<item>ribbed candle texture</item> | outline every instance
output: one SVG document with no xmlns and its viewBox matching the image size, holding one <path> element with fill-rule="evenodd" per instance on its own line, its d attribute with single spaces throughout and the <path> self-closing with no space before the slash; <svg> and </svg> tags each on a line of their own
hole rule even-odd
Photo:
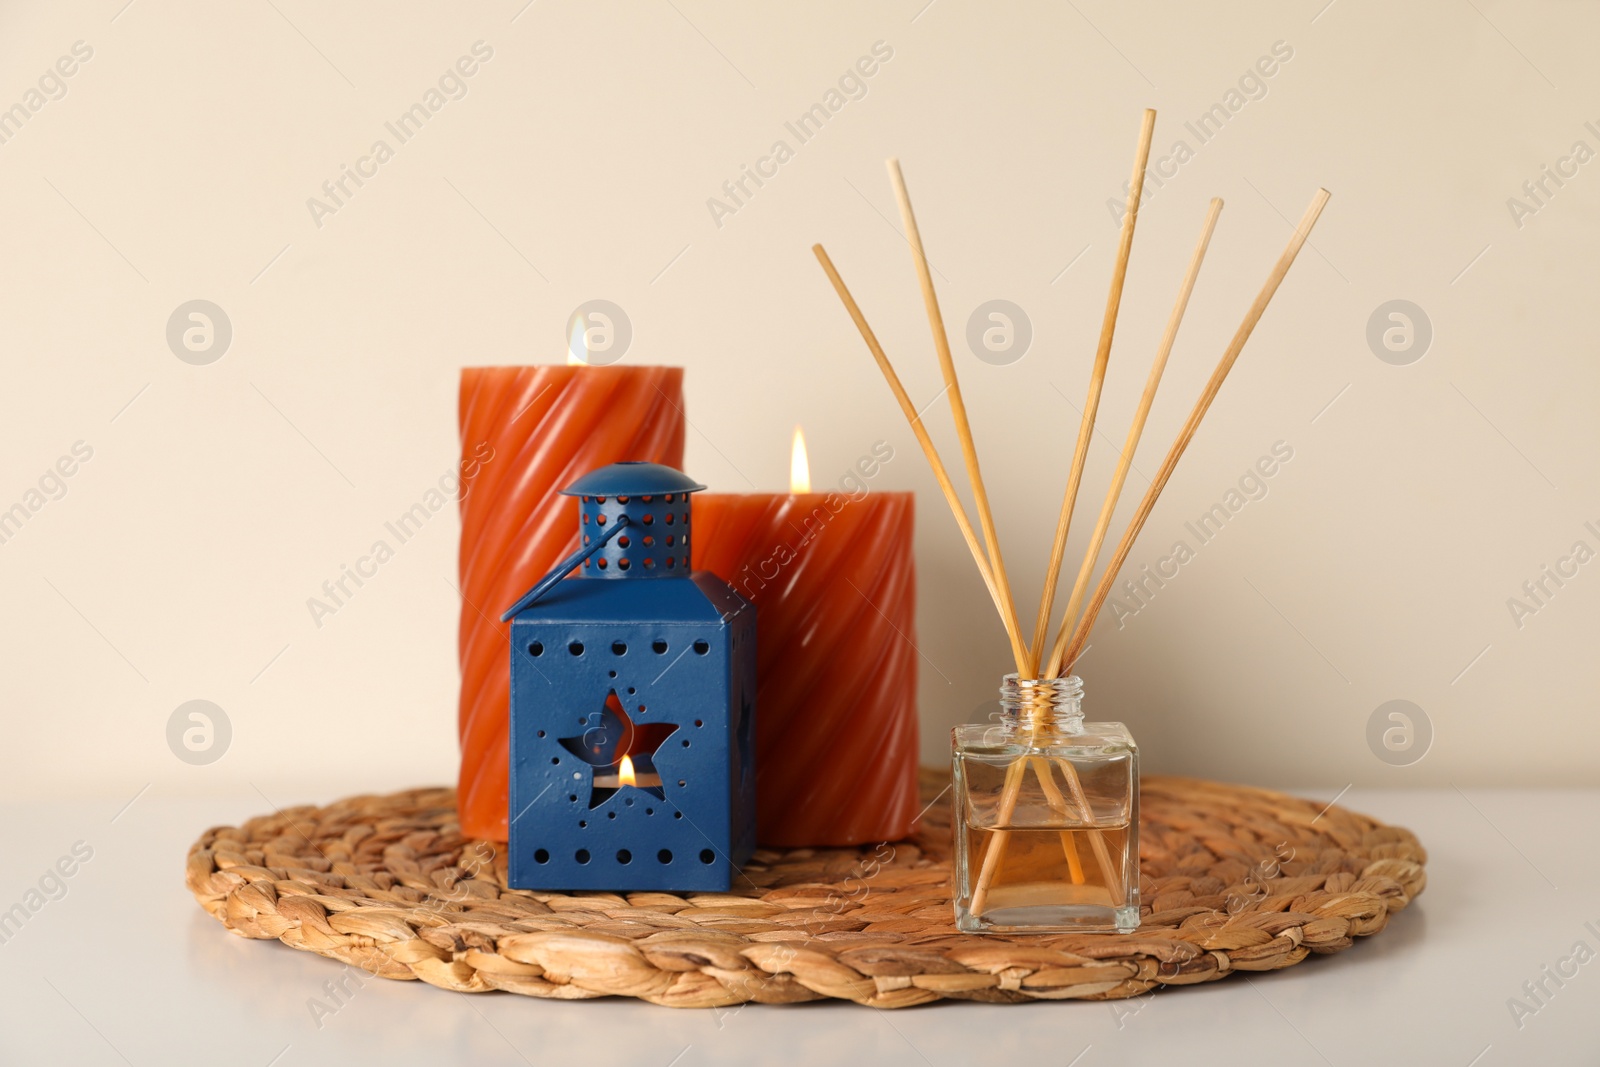
<svg viewBox="0 0 1600 1067">
<path fill-rule="evenodd" d="M 758 842 L 771 846 L 838 846 L 897 840 L 909 834 L 917 814 L 918 725 L 912 494 L 873 491 L 857 500 L 842 494 L 702 494 L 694 501 L 693 567 L 721 576 L 758 608 L 756 739 Z"/>
<path fill-rule="evenodd" d="M 458 801 L 462 830 L 467 836 L 505 841 L 508 827 L 508 629 L 498 616 L 577 546 L 577 501 L 558 492 L 584 473 L 614 462 L 634 459 L 682 467 L 685 432 L 681 367 L 512 366 L 464 368 L 459 387 L 459 420 L 463 457 L 477 458 L 481 468 L 461 502 L 459 588 L 462 598 L 459 634 L 461 681 L 458 727 L 461 750 Z"/>
</svg>

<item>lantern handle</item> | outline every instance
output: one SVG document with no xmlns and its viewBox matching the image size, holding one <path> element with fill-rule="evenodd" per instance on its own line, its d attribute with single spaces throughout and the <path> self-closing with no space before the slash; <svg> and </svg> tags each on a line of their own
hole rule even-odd
<svg viewBox="0 0 1600 1067">
<path fill-rule="evenodd" d="M 585 561 L 594 555 L 630 524 L 627 515 L 617 516 L 615 523 L 609 531 L 590 545 L 579 550 L 560 563 L 534 586 L 501 616 L 501 621 L 506 622 L 541 598 L 552 588 Z"/>
</svg>

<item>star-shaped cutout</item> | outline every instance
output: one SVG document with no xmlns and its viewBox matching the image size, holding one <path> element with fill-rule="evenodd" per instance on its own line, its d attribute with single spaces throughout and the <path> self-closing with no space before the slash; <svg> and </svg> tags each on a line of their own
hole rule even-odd
<svg viewBox="0 0 1600 1067">
<path fill-rule="evenodd" d="M 597 808 L 625 785 L 639 788 L 660 799 L 664 799 L 660 776 L 655 770 L 654 755 L 661 745 L 679 727 L 671 723 L 633 723 L 614 688 L 609 690 L 601 710 L 582 720 L 586 728 L 581 735 L 558 738 L 560 745 L 591 767 L 590 809 Z"/>
</svg>

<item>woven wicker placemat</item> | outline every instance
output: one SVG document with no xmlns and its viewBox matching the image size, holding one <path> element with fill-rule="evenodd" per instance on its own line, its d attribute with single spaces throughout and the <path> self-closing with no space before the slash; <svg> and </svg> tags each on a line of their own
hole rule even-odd
<svg viewBox="0 0 1600 1067">
<path fill-rule="evenodd" d="M 418 979 L 457 992 L 501 991 L 563 999 L 624 995 L 670 1006 L 703 1007 L 841 998 L 876 1007 L 903 1007 L 945 998 L 999 1002 L 1130 997 L 1159 986 L 1204 983 L 1237 971 L 1273 970 L 1350 947 L 1354 938 L 1376 934 L 1425 887 L 1425 851 L 1412 833 L 1342 809 L 1259 789 L 1180 778 L 1146 776 L 1141 785 L 1141 926 L 1134 935 L 963 935 L 954 930 L 950 895 L 950 808 L 947 776 L 923 772 L 927 810 L 914 839 L 855 849 L 759 851 L 732 893 L 551 893 L 506 889 L 504 847 L 460 836 L 453 789 L 425 789 L 289 809 L 204 833 L 188 853 L 186 882 L 202 906 L 234 933 L 310 950 L 387 978 Z"/>
</svg>

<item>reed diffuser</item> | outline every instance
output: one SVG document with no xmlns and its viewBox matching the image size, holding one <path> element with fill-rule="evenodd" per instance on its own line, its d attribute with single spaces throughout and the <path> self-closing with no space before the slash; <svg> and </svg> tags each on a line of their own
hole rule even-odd
<svg viewBox="0 0 1600 1067">
<path fill-rule="evenodd" d="M 1212 199 L 1152 364 L 1119 459 L 1053 641 L 1049 640 L 1055 597 L 1113 342 L 1156 116 L 1148 109 L 1143 118 L 1105 313 L 1031 640 L 1026 641 L 1012 596 L 967 414 L 924 248 L 898 160 L 887 165 L 907 236 L 978 517 L 976 532 L 940 456 L 888 357 L 822 245 L 812 249 L 875 360 L 919 443 L 997 610 L 1011 647 L 1015 670 L 1003 678 L 999 722 L 956 727 L 952 734 L 956 819 L 956 926 L 970 932 L 1132 931 L 1139 922 L 1137 746 L 1122 723 L 1084 721 L 1082 681 L 1069 673 L 1146 519 L 1228 374 L 1330 197 L 1319 189 L 1226 349 L 1124 532 L 1091 596 L 1088 591 L 1123 485 L 1223 204 Z"/>
</svg>

